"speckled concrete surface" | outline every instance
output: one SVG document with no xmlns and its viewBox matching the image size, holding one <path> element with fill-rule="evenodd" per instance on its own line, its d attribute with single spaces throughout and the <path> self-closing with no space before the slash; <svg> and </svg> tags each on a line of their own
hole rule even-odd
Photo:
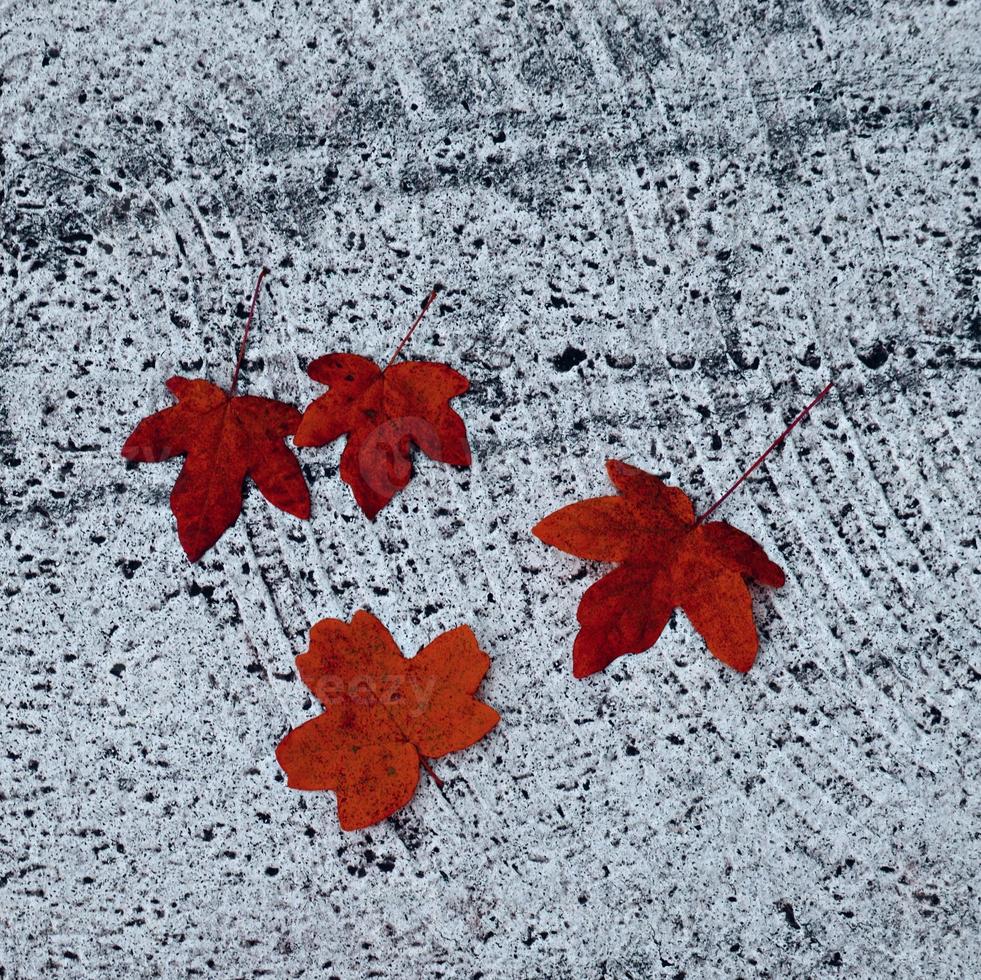
<svg viewBox="0 0 981 980">
<path fill-rule="evenodd" d="M 981 348 L 978 175 L 978 4 L 816 0 L 526 4 L 123 3 L 7 1 L 1 15 L 2 281 L 3 751 L 0 755 L 0 977 L 968 977 L 979 973 L 978 473 Z M 336 473 L 340 445 L 301 453 L 315 502 L 309 525 L 273 510 L 252 490 L 242 518 L 198 567 L 183 559 L 166 501 L 179 464 L 126 468 L 118 449 L 139 418 L 169 403 L 163 382 L 174 371 L 227 381 L 256 270 L 273 267 L 244 372 L 244 391 L 305 403 L 320 390 L 303 373 L 308 359 L 336 348 L 386 358 L 434 281 L 446 286 L 411 350 L 464 370 L 474 389 L 458 402 L 475 450 L 470 473 L 421 460 L 415 482 L 371 526 Z M 727 506 L 723 516 L 758 538 L 789 573 L 785 589 L 755 593 L 764 646 L 746 678 L 715 663 L 681 618 L 649 652 L 582 683 L 569 672 L 577 600 L 601 570 L 540 546 L 527 528 L 562 502 L 607 491 L 603 460 L 616 455 L 666 476 L 707 505 L 830 377 L 838 390 Z M 481 694 L 504 718 L 485 741 L 440 763 L 444 791 L 425 781 L 408 809 L 367 833 L 341 834 L 332 795 L 288 791 L 272 754 L 282 734 L 316 712 L 292 665 L 312 621 L 366 607 L 381 617 L 407 651 L 466 621 L 494 660 Z"/>
</svg>

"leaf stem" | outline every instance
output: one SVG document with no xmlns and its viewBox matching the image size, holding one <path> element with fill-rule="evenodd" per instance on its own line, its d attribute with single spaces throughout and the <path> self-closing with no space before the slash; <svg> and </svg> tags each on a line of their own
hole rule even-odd
<svg viewBox="0 0 981 980">
<path fill-rule="evenodd" d="M 695 521 L 696 526 L 702 524 L 748 477 L 809 413 L 815 407 L 823 400 L 833 386 L 833 382 L 829 382 L 813 401 L 804 408 L 781 434 L 770 445 L 724 494 L 702 514 Z"/>
<path fill-rule="evenodd" d="M 386 366 L 386 370 L 393 364 L 398 355 L 406 344 L 437 296 L 437 290 L 435 287 L 430 293 L 420 312 L 405 335 L 396 348 Z"/>
<path fill-rule="evenodd" d="M 430 777 L 435 783 L 438 788 L 442 789 L 444 782 L 434 771 L 431 767 L 426 757 L 420 754 L 420 761 L 422 766 Z"/>
<path fill-rule="evenodd" d="M 251 326 L 255 313 L 261 285 L 265 277 L 270 271 L 267 267 L 263 267 L 260 272 L 253 293 L 249 311 L 237 359 L 235 364 L 230 387 L 230 396 L 235 397 L 240 369 L 243 361 Z"/>
</svg>

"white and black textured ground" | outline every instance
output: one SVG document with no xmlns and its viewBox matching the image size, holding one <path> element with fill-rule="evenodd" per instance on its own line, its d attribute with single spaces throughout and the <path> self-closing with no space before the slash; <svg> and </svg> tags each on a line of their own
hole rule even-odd
<svg viewBox="0 0 981 980">
<path fill-rule="evenodd" d="M 979 949 L 979 373 L 981 369 L 978 4 L 861 0 L 395 4 L 4 2 L 0 29 L 3 750 L 0 754 L 0 977 L 967 977 L 981 972 Z M 339 349 L 386 359 L 434 282 L 446 287 L 412 342 L 411 356 L 449 362 L 472 380 L 459 405 L 474 447 L 469 472 L 419 459 L 416 479 L 371 525 L 336 472 L 340 445 L 301 453 L 315 503 L 309 524 L 281 514 L 251 489 L 239 523 L 194 567 L 181 554 L 167 500 L 179 463 L 127 467 L 118 450 L 140 417 L 171 403 L 162 383 L 174 372 L 227 383 L 256 272 L 272 267 L 244 370 L 244 391 L 305 404 L 321 391 L 304 373 L 310 358 Z M 741 677 L 714 661 L 680 615 L 652 651 L 579 682 L 569 666 L 578 598 L 604 570 L 543 547 L 528 528 L 563 502 L 609 492 L 603 462 L 613 456 L 658 472 L 706 506 L 830 378 L 838 389 L 719 514 L 757 538 L 789 574 L 785 589 L 754 593 L 763 646 L 755 669 Z M 317 711 L 292 665 L 314 620 L 373 610 L 410 653 L 446 629 L 469 622 L 494 662 L 481 693 L 503 720 L 479 745 L 439 762 L 443 791 L 424 778 L 410 807 L 370 832 L 341 833 L 333 795 L 288 791 L 273 754 L 282 734 Z"/>
</svg>

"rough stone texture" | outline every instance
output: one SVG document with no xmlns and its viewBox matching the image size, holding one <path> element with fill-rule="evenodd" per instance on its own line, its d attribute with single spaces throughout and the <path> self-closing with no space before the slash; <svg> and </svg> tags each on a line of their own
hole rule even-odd
<svg viewBox="0 0 981 980">
<path fill-rule="evenodd" d="M 0 20 L 2 173 L 3 751 L 0 755 L 0 977 L 962 977 L 979 975 L 978 527 L 979 403 L 978 4 L 861 0 L 390 4 L 5 2 Z M 301 453 L 315 502 L 309 525 L 273 510 L 252 490 L 238 525 L 195 567 L 182 557 L 166 501 L 178 463 L 126 468 L 118 448 L 140 417 L 170 402 L 162 383 L 173 372 L 227 379 L 255 273 L 273 267 L 244 372 L 244 391 L 305 403 L 320 390 L 303 373 L 309 358 L 339 348 L 386 358 L 434 281 L 446 287 L 412 344 L 412 355 L 449 361 L 473 380 L 459 406 L 471 433 L 475 466 L 467 473 L 421 459 L 413 485 L 369 525 L 336 475 L 340 445 Z M 602 462 L 611 455 L 654 469 L 708 504 L 830 377 L 838 391 L 725 507 L 724 517 L 757 537 L 789 572 L 785 590 L 756 592 L 762 657 L 746 678 L 721 667 L 680 617 L 651 652 L 580 683 L 569 672 L 577 600 L 601 570 L 540 546 L 527 529 L 558 504 L 608 490 Z M 332 795 L 288 791 L 272 754 L 283 733 L 317 711 L 292 667 L 312 621 L 368 607 L 409 651 L 467 621 L 494 660 L 481 694 L 504 715 L 483 743 L 438 763 L 445 790 L 425 780 L 407 810 L 367 833 L 341 834 Z"/>
</svg>

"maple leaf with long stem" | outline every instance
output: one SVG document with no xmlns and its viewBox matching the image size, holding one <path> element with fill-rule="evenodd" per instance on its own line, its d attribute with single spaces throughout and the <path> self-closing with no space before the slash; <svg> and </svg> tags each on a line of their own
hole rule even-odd
<svg viewBox="0 0 981 980">
<path fill-rule="evenodd" d="M 124 444 L 121 454 L 130 461 L 158 462 L 182 455 L 187 455 L 169 499 L 177 522 L 179 539 L 190 561 L 197 561 L 236 520 L 240 513 L 245 479 L 250 476 L 264 497 L 273 505 L 303 520 L 310 516 L 310 496 L 298 461 L 283 439 L 295 433 L 302 416 L 296 408 L 275 399 L 236 395 L 238 379 L 263 279 L 269 271 L 263 267 L 256 282 L 243 335 L 228 392 L 206 380 L 172 377 L 165 383 L 178 402 L 142 420 Z"/>
<path fill-rule="evenodd" d="M 461 467 L 470 466 L 471 455 L 464 422 L 448 402 L 469 389 L 469 382 L 458 372 L 442 363 L 412 361 L 395 364 L 396 359 L 438 294 L 434 288 L 414 322 L 383 369 L 367 357 L 349 353 L 333 353 L 318 358 L 309 365 L 308 376 L 330 389 L 307 407 L 293 441 L 297 446 L 320 447 L 347 433 L 348 438 L 340 459 L 340 477 L 350 486 L 361 509 L 371 521 L 408 482 L 413 475 L 412 452 L 413 445 L 434 460 Z"/>
<path fill-rule="evenodd" d="M 573 646 L 573 673 L 581 678 L 603 670 L 619 656 L 644 652 L 656 643 L 676 608 L 682 609 L 713 655 L 740 672 L 748 671 L 755 661 L 759 645 L 747 579 L 776 588 L 784 585 L 784 574 L 752 537 L 725 522 L 706 520 L 830 391 L 830 383 L 709 509 L 697 518 L 690 499 L 680 488 L 668 486 L 654 475 L 620 461 L 610 460 L 606 469 L 619 494 L 571 503 L 543 519 L 532 530 L 541 541 L 580 558 L 619 565 L 587 589 L 578 607 L 579 632 Z"/>
</svg>

